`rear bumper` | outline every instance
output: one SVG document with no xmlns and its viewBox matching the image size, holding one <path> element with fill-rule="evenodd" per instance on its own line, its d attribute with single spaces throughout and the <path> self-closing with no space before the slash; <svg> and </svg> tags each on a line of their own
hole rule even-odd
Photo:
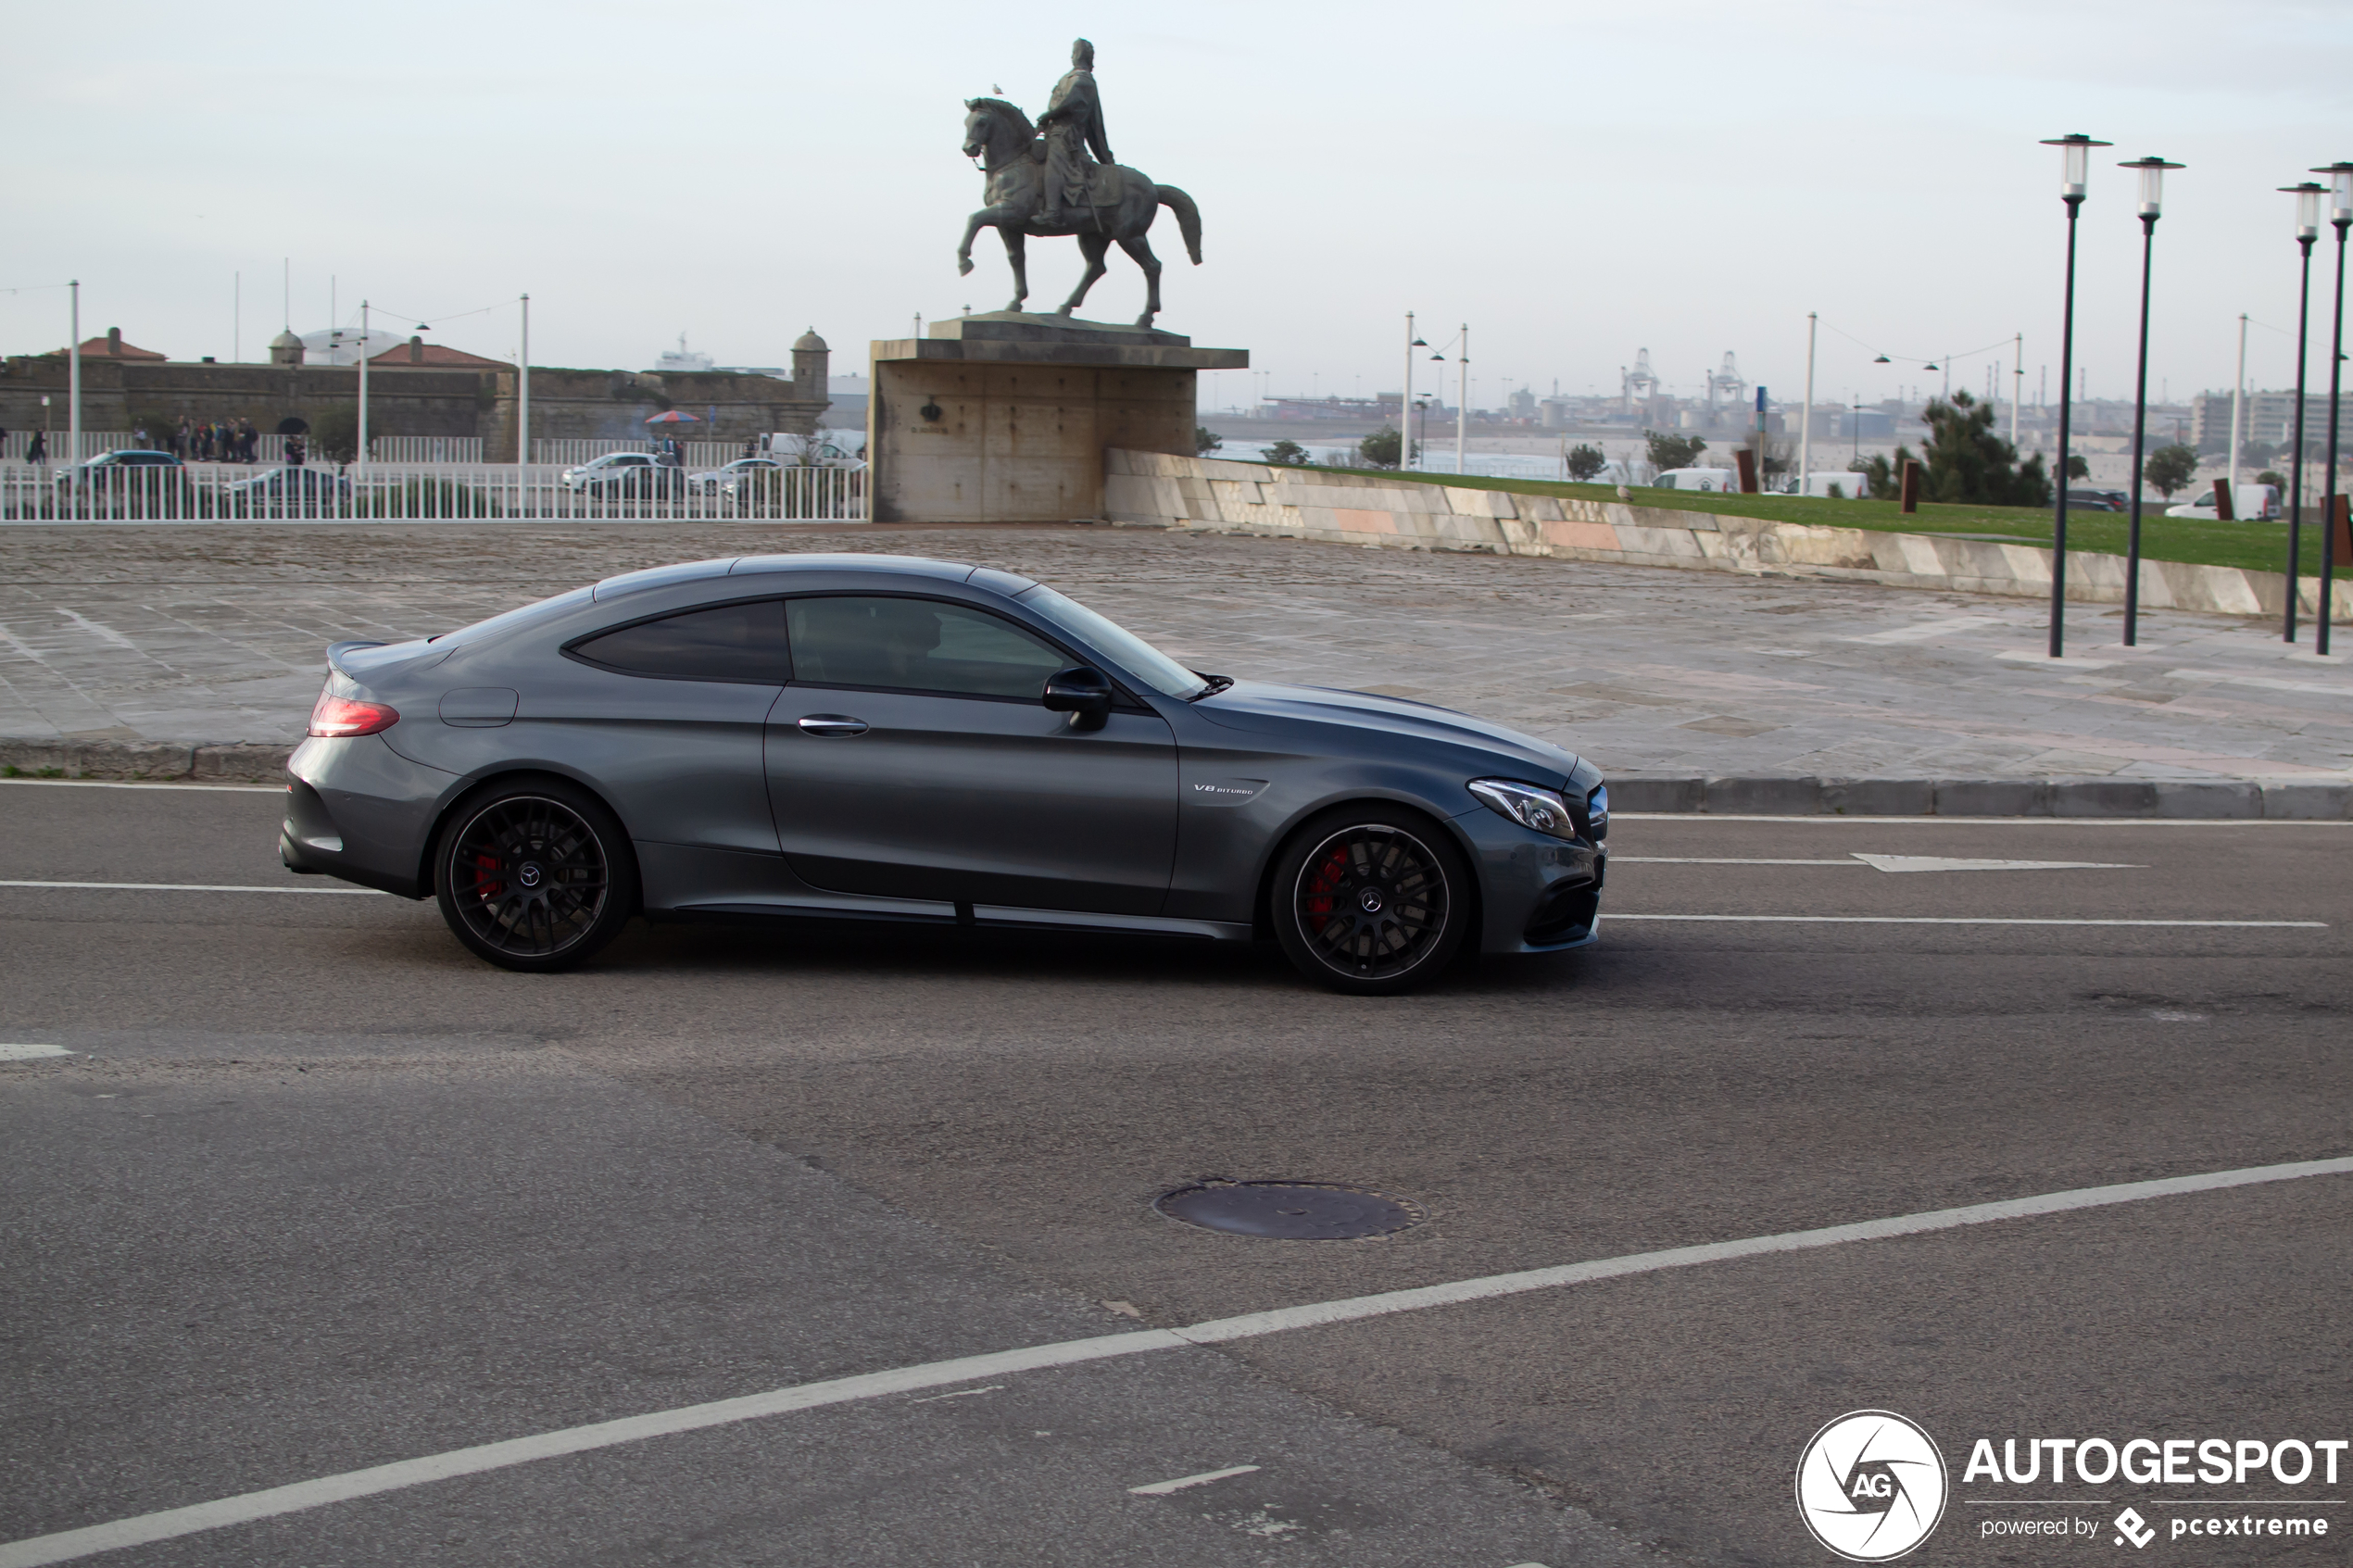
<svg viewBox="0 0 2353 1568">
<path fill-rule="evenodd" d="M 1454 825 L 1469 843 L 1481 897 L 1482 913 L 1479 951 L 1491 954 L 1557 953 L 1597 941 L 1598 911 L 1606 866 L 1606 849 L 1582 840 L 1567 841 L 1538 834 L 1482 807 L 1455 819 Z"/>
<path fill-rule="evenodd" d="M 280 848 L 283 862 L 298 872 L 323 874 L 407 897 L 424 898 L 432 894 L 425 870 L 431 832 L 444 804 L 464 782 L 458 775 L 411 761 L 393 750 L 381 734 L 344 739 L 308 738 L 289 758 L 288 811 L 282 827 Z"/>
</svg>

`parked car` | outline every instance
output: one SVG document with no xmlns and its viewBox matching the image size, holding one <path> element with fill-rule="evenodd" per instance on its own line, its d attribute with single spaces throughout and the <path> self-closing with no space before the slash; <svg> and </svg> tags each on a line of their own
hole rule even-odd
<svg viewBox="0 0 2353 1568">
<path fill-rule="evenodd" d="M 2130 510 L 2130 493 L 2120 490 L 2070 489 L 2066 493 L 2070 510 L 2102 511 L 2118 512 Z"/>
<path fill-rule="evenodd" d="M 60 505 L 77 511 L 94 511 L 115 517 L 185 517 L 194 501 L 193 482 L 180 459 L 168 451 L 142 448 L 112 450 L 63 469 L 54 479 Z"/>
<path fill-rule="evenodd" d="M 560 486 L 598 499 L 683 497 L 688 486 L 683 470 L 661 462 L 655 454 L 640 451 L 610 453 L 563 470 L 559 479 Z"/>
<path fill-rule="evenodd" d="M 1818 497 L 1831 497 L 1834 490 L 1838 498 L 1851 499 L 1869 498 L 1869 477 L 1861 472 L 1849 470 L 1812 471 L 1805 476 L 1803 495 Z"/>
<path fill-rule="evenodd" d="M 1003 571 L 904 557 L 803 554 L 689 562 L 616 576 L 427 640 L 334 644 L 307 739 L 294 753 L 280 851 L 287 866 L 438 904 L 456 938 L 490 964 L 558 971 L 596 953 L 630 918 L 883 921 L 1056 934 L 1098 932 L 1240 943 L 1270 936 L 1310 978 L 1346 993 L 1394 993 L 1428 981 L 1466 944 L 1486 954 L 1555 952 L 1594 941 L 1606 859 L 1607 794 L 1599 771 L 1563 748 L 1477 718 L 1400 698 L 1199 673 L 1051 588 Z"/>
<path fill-rule="evenodd" d="M 354 490 L 349 482 L 330 470 L 307 467 L 283 467 L 219 487 L 216 509 L 222 515 L 236 517 L 333 517 L 347 515 Z"/>
<path fill-rule="evenodd" d="M 2278 486 L 2243 482 L 2233 490 L 2233 510 L 2235 521 L 2272 520 L 2281 517 L 2283 509 Z M 2166 513 L 2170 517 L 2200 518 L 2209 521 L 2219 520 L 2219 507 L 2214 491 L 2210 487 L 2187 502 L 2169 507 Z"/>
<path fill-rule="evenodd" d="M 1663 471 L 1652 483 L 1656 488 L 1738 493 L 1739 485 L 1736 470 L 1723 468 L 1689 468 Z"/>
<path fill-rule="evenodd" d="M 698 471 L 689 475 L 687 482 L 690 489 L 698 494 L 717 494 L 731 481 L 747 473 L 775 470 L 786 466 L 778 459 L 764 455 L 736 458 L 716 470 Z"/>
</svg>

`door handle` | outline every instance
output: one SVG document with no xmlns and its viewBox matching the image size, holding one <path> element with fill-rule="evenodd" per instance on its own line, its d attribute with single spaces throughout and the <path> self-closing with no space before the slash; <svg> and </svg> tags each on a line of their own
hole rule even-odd
<svg viewBox="0 0 2353 1568">
<path fill-rule="evenodd" d="M 820 714 L 804 717 L 798 721 L 799 729 L 809 734 L 822 736 L 851 736 L 865 733 L 869 727 L 864 721 L 852 717 L 832 714 Z"/>
</svg>

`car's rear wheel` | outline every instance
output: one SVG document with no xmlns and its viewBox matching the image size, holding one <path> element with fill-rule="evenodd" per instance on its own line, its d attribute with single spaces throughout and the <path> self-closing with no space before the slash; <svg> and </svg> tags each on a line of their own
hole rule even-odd
<svg viewBox="0 0 2353 1568">
<path fill-rule="evenodd" d="M 1422 984 L 1443 969 L 1463 942 L 1472 906 L 1467 863 L 1440 828 L 1416 813 L 1374 803 L 1326 812 L 1297 834 L 1278 861 L 1270 892 L 1272 924 L 1287 954 L 1301 972 L 1338 991 L 1362 995 L 1394 994 Z"/>
<path fill-rule="evenodd" d="M 450 930 L 475 954 L 495 964 L 518 971 L 550 972 L 571 967 L 596 953 L 617 934 L 635 906 L 637 886 L 634 859 L 620 822 L 586 791 L 556 780 L 532 780 L 494 786 L 452 813 L 437 845 L 434 875 L 437 901 Z"/>
</svg>

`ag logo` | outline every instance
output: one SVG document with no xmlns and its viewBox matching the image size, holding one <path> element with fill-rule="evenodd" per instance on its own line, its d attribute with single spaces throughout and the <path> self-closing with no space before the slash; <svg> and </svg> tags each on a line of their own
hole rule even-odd
<svg viewBox="0 0 2353 1568">
<path fill-rule="evenodd" d="M 1853 1562 L 1876 1562 L 1901 1557 L 1928 1537 L 1941 1518 L 1947 1498 L 1947 1473 L 1940 1452 L 1924 1430 L 1903 1416 L 1881 1411 L 1859 1411 L 1839 1417 L 1821 1428 L 1806 1446 L 1796 1474 L 1796 1496 L 1801 1517 L 1818 1542 L 1836 1555 Z"/>
</svg>

